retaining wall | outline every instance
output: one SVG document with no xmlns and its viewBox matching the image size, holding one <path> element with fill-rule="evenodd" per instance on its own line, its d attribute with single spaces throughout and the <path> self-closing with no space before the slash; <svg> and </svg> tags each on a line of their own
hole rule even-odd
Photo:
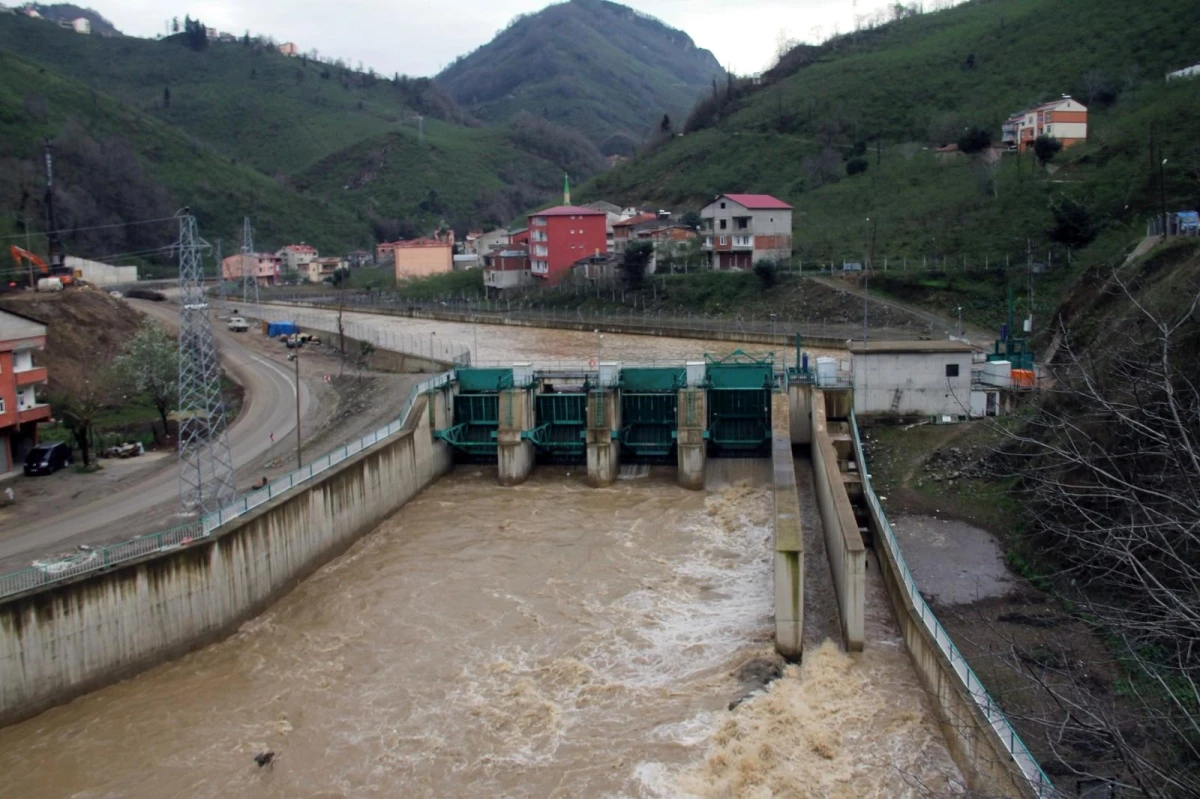
<svg viewBox="0 0 1200 799">
<path fill-rule="evenodd" d="M 573 330 L 591 333 L 597 330 L 602 333 L 653 336 L 762 344 L 783 349 L 794 347 L 795 338 L 793 333 L 764 333 L 745 331 L 711 329 L 701 326 L 658 325 L 650 322 L 606 321 L 593 319 L 579 320 L 544 318 L 525 318 L 501 315 L 415 309 L 393 309 L 369 306 L 348 305 L 346 310 L 350 312 L 473 324 Z M 846 349 L 846 337 L 826 337 L 805 335 L 803 341 L 806 346 L 827 349 Z M 282 301 L 278 303 L 268 302 L 262 304 L 306 307 L 329 311 L 337 308 L 322 304 Z"/>
<path fill-rule="evenodd" d="M 17 594 L 0 602 L 0 725 L 16 722 L 69 699 L 126 677 L 229 634 L 380 523 L 447 470 L 452 462 L 447 445 L 432 440 L 431 425 L 444 403 L 441 393 L 417 400 L 405 429 L 389 440 L 351 458 L 312 483 L 285 494 L 207 537 L 169 554 L 161 554 L 25 594 Z"/>
<path fill-rule="evenodd" d="M 814 472 L 815 489 L 834 586 L 839 608 L 844 645 L 849 651 L 862 651 L 865 639 L 865 584 L 866 550 L 843 480 L 838 457 L 827 428 L 825 392 L 813 388 L 811 398 L 811 456 Z"/>
<path fill-rule="evenodd" d="M 772 456 L 774 491 L 774 580 L 776 650 L 787 659 L 798 660 L 802 654 L 804 602 L 804 559 L 799 500 L 793 460 L 790 417 L 787 395 L 775 393 L 772 397 L 772 421 L 773 429 Z"/>
<path fill-rule="evenodd" d="M 868 522 L 872 529 L 875 550 L 889 598 L 916 671 L 935 705 L 943 733 L 952 754 L 972 789 L 987 795 L 1028 797 L 1055 796 L 1052 788 L 1003 714 L 992 702 L 927 606 L 918 607 L 904 582 L 903 556 L 885 529 L 886 520 L 869 484 L 869 476 L 864 473 L 864 490 L 868 496 Z M 855 447 L 861 453 L 861 445 L 854 427 Z M 939 643 L 935 629 L 945 638 Z"/>
<path fill-rule="evenodd" d="M 416 355 L 383 348 L 369 342 L 373 350 L 363 365 L 374 371 L 402 374 L 425 373 L 437 374 L 455 368 L 452 362 L 433 359 L 427 356 Z M 363 343 L 359 339 L 346 335 L 344 339 L 345 352 L 352 361 L 357 360 Z M 336 348 L 339 343 L 338 333 L 321 329 L 301 327 L 306 332 L 317 333 L 327 345 Z"/>
</svg>

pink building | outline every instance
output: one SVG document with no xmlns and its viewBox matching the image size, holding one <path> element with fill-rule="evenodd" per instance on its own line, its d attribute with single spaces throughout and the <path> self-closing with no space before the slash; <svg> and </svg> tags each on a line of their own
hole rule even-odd
<svg viewBox="0 0 1200 799">
<path fill-rule="evenodd" d="M 227 257 L 222 262 L 222 280 L 227 281 L 240 281 L 247 273 L 251 275 L 259 286 L 272 286 L 277 284 L 280 274 L 282 259 L 274 254 L 266 253 L 249 254 L 238 254 Z"/>
</svg>

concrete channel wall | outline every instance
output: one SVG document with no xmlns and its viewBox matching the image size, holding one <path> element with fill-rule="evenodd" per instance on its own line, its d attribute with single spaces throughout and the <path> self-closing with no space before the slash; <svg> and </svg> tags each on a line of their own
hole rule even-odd
<svg viewBox="0 0 1200 799">
<path fill-rule="evenodd" d="M 804 601 L 804 558 L 799 499 L 793 460 L 789 406 L 787 395 L 777 393 L 772 396 L 772 457 L 774 492 L 774 543 L 775 547 L 773 572 L 775 605 L 775 632 L 776 650 L 787 659 L 798 660 L 802 653 Z"/>
<path fill-rule="evenodd" d="M 817 503 L 822 521 L 824 536 L 840 613 L 844 646 L 850 651 L 862 651 L 865 640 L 865 585 L 866 551 L 841 473 L 838 456 L 828 430 L 824 392 L 812 388 L 811 411 L 811 454 Z"/>
<path fill-rule="evenodd" d="M 973 790 L 991 796 L 1048 797 L 1057 795 L 1001 710 L 996 706 L 923 600 L 919 604 L 914 600 L 915 590 L 898 545 L 870 484 L 869 475 L 864 474 L 864 489 L 867 495 L 868 522 L 872 529 L 874 546 L 889 598 L 916 672 L 934 703 L 944 736 L 955 760 Z M 854 426 L 855 448 L 861 454 L 861 444 Z"/>
<path fill-rule="evenodd" d="M 434 416 L 445 416 L 441 393 L 417 400 L 406 428 L 387 440 L 351 458 L 313 482 L 277 498 L 207 538 L 168 554 L 161 554 L 25 594 L 17 594 L 0 602 L 0 724 L 14 723 L 84 693 L 129 676 L 230 634 L 321 566 L 334 558 L 448 470 L 452 462 L 447 446 L 432 439 Z"/>
<path fill-rule="evenodd" d="M 594 319 L 580 320 L 536 318 L 525 318 L 504 315 L 415 309 L 394 309 L 372 306 L 348 305 L 348 312 L 473 324 L 573 330 L 590 333 L 594 332 L 674 338 L 691 338 L 703 340 L 761 344 L 782 348 L 793 347 L 795 342 L 794 334 L 780 332 L 776 334 L 712 329 L 701 326 L 692 327 L 616 320 L 608 321 Z M 828 349 L 846 349 L 846 337 L 804 336 L 805 346 Z M 262 303 L 284 307 L 304 307 L 329 311 L 337 308 L 328 304 L 282 301 Z"/>
<path fill-rule="evenodd" d="M 382 348 L 368 342 L 370 354 L 363 363 L 365 367 L 375 371 L 402 374 L 413 374 L 440 373 L 454 368 L 454 364 L 447 361 L 432 359 L 428 356 L 418 355 Z M 363 342 L 356 338 L 346 335 L 344 339 L 345 352 L 352 361 L 357 359 L 362 352 Z M 305 332 L 318 334 L 326 344 L 336 348 L 339 343 L 338 333 L 316 328 L 304 328 L 300 328 Z"/>
</svg>

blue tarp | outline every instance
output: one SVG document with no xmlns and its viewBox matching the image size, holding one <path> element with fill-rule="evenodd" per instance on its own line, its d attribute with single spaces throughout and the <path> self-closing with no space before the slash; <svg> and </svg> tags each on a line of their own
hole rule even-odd
<svg viewBox="0 0 1200 799">
<path fill-rule="evenodd" d="M 298 334 L 300 331 L 297 325 L 293 322 L 280 321 L 278 322 L 268 322 L 267 329 L 267 336 L 274 338 L 283 335 L 291 335 Z"/>
</svg>

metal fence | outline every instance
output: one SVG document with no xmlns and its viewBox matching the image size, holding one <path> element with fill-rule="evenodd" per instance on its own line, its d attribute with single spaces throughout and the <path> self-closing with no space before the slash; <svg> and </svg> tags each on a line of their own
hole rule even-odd
<svg viewBox="0 0 1200 799">
<path fill-rule="evenodd" d="M 308 482 L 345 460 L 393 436 L 403 429 L 418 397 L 422 394 L 446 384 L 452 379 L 452 373 L 444 372 L 414 386 L 395 420 L 384 426 L 323 456 L 259 489 L 243 496 L 231 505 L 191 522 L 160 532 L 139 536 L 133 539 L 79 551 L 70 557 L 39 562 L 28 568 L 0 576 L 0 597 L 48 585 L 130 560 L 174 550 L 211 535 L 222 526 L 246 514 L 274 498 Z"/>
<path fill-rule="evenodd" d="M 852 410 L 850 417 L 855 445 L 855 455 L 859 464 L 865 497 L 882 523 L 883 532 L 895 556 L 903 586 L 917 611 L 921 620 L 981 711 L 985 716 L 1033 791 L 1039 796 L 1049 799 L 1060 796 L 1001 708 L 997 705 L 924 599 L 911 572 L 906 565 L 899 542 L 874 490 L 867 468 L 856 418 Z"/>
<path fill-rule="evenodd" d="M 365 324 L 343 321 L 343 331 L 346 336 L 361 342 L 366 342 L 377 348 L 423 357 L 459 366 L 471 365 L 471 354 L 465 346 L 445 338 L 440 339 L 435 335 L 415 335 L 398 331 L 381 329 Z M 336 318 L 296 312 L 290 314 L 291 320 L 303 328 L 338 334 Z"/>
<path fill-rule="evenodd" d="M 654 328 L 661 332 L 677 332 L 685 338 L 711 334 L 715 337 L 745 334 L 789 336 L 799 332 L 804 336 L 840 339 L 862 338 L 863 320 L 858 316 L 852 321 L 809 316 L 750 319 L 698 314 L 667 314 L 642 310 L 633 307 L 617 309 L 587 309 L 559 307 L 527 301 L 445 299 L 434 301 L 414 301 L 392 292 L 348 292 L 346 296 L 312 293 L 285 293 L 264 297 L 264 302 L 321 306 L 333 310 L 344 301 L 349 311 L 404 316 L 421 313 L 437 316 L 462 315 L 462 321 L 486 324 L 503 324 L 506 320 L 517 320 L 533 325 L 578 324 L 588 327 Z M 899 338 L 910 337 L 915 333 L 941 337 L 954 332 L 941 320 L 930 315 L 907 328 L 870 327 L 871 335 Z"/>
</svg>

